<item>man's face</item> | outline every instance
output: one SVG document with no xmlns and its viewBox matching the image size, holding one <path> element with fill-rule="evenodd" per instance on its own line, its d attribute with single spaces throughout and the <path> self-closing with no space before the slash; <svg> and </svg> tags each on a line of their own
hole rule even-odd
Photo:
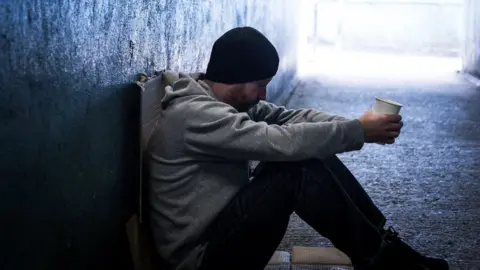
<svg viewBox="0 0 480 270">
<path fill-rule="evenodd" d="M 243 84 L 239 84 L 234 87 L 230 88 L 230 104 L 235 107 L 239 111 L 244 112 L 257 104 L 261 100 L 265 100 L 267 93 L 267 87 L 268 83 L 273 79 L 269 78 L 264 80 L 248 83 Z"/>
</svg>

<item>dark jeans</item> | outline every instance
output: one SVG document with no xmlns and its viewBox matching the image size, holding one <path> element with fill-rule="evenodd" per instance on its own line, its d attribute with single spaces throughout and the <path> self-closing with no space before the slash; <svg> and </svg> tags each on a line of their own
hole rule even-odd
<svg viewBox="0 0 480 270">
<path fill-rule="evenodd" d="M 290 216 L 294 212 L 321 235 L 329 239 L 334 245 L 350 257 L 354 265 L 368 265 L 378 252 L 382 242 L 381 230 L 385 224 L 385 218 L 355 178 L 339 159 L 335 156 L 324 160 L 310 160 L 299 162 L 272 162 L 264 163 L 260 171 L 255 173 L 254 180 L 236 195 L 207 230 L 201 240 L 208 243 L 200 269 L 264 269 L 285 234 Z"/>
</svg>

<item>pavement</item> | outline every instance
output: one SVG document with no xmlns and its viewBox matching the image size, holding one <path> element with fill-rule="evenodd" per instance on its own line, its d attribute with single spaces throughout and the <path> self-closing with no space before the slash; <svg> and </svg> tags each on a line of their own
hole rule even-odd
<svg viewBox="0 0 480 270">
<path fill-rule="evenodd" d="M 394 145 L 366 144 L 361 151 L 345 153 L 339 156 L 363 185 L 374 201 L 388 218 L 388 225 L 394 226 L 407 243 L 423 253 L 446 258 L 455 269 L 480 269 L 480 90 L 473 84 L 452 70 L 453 59 L 435 59 L 425 62 L 425 58 L 405 62 L 402 69 L 395 69 L 395 62 L 381 57 L 373 59 L 383 59 L 385 65 L 370 65 L 370 70 L 356 73 L 361 67 L 360 63 L 372 58 L 363 56 L 354 61 L 339 60 L 340 64 L 328 72 L 328 63 L 335 63 L 335 58 L 323 62 L 305 61 L 299 71 L 299 82 L 288 103 L 288 108 L 312 108 L 348 117 L 358 117 L 373 104 L 375 96 L 394 100 L 404 105 L 401 112 L 405 125 L 399 138 Z M 329 241 L 319 235 L 297 216 L 293 215 L 286 235 L 278 250 L 290 251 L 293 246 L 330 246 Z M 342 70 L 341 66 L 356 66 L 356 68 Z"/>
</svg>

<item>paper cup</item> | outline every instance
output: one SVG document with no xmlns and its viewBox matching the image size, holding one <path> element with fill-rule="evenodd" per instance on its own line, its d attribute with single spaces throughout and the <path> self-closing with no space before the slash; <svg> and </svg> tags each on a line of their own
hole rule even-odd
<svg viewBox="0 0 480 270">
<path fill-rule="evenodd" d="M 403 106 L 399 103 L 391 100 L 380 98 L 377 97 L 376 100 L 373 110 L 375 113 L 384 114 L 399 114 L 400 110 Z"/>
<path fill-rule="evenodd" d="M 388 114 L 390 115 L 395 114 L 399 114 L 400 110 L 403 106 L 399 103 L 391 100 L 379 98 L 377 96 L 376 101 L 376 102 L 373 108 L 373 112 L 380 114 Z M 383 143 L 376 143 L 382 145 L 386 145 Z"/>
</svg>

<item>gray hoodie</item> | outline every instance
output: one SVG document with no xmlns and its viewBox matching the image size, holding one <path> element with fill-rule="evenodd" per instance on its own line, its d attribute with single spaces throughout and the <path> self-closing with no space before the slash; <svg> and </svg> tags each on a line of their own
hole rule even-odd
<svg viewBox="0 0 480 270">
<path fill-rule="evenodd" d="M 262 101 L 246 113 L 238 112 L 234 107 L 217 100 L 213 92 L 206 83 L 202 81 L 203 74 L 187 74 L 179 73 L 179 79 L 166 88 L 166 93 L 162 101 L 162 116 L 147 146 L 150 175 L 150 199 L 152 228 L 157 249 L 160 255 L 176 269 L 196 269 L 200 263 L 205 246 L 197 244 L 198 238 L 217 215 L 242 187 L 250 183 L 248 161 L 296 161 L 314 158 L 323 158 L 339 153 L 361 149 L 364 143 L 364 131 L 358 119 L 350 120 L 342 117 L 330 115 L 310 109 L 290 110 Z"/>
</svg>

